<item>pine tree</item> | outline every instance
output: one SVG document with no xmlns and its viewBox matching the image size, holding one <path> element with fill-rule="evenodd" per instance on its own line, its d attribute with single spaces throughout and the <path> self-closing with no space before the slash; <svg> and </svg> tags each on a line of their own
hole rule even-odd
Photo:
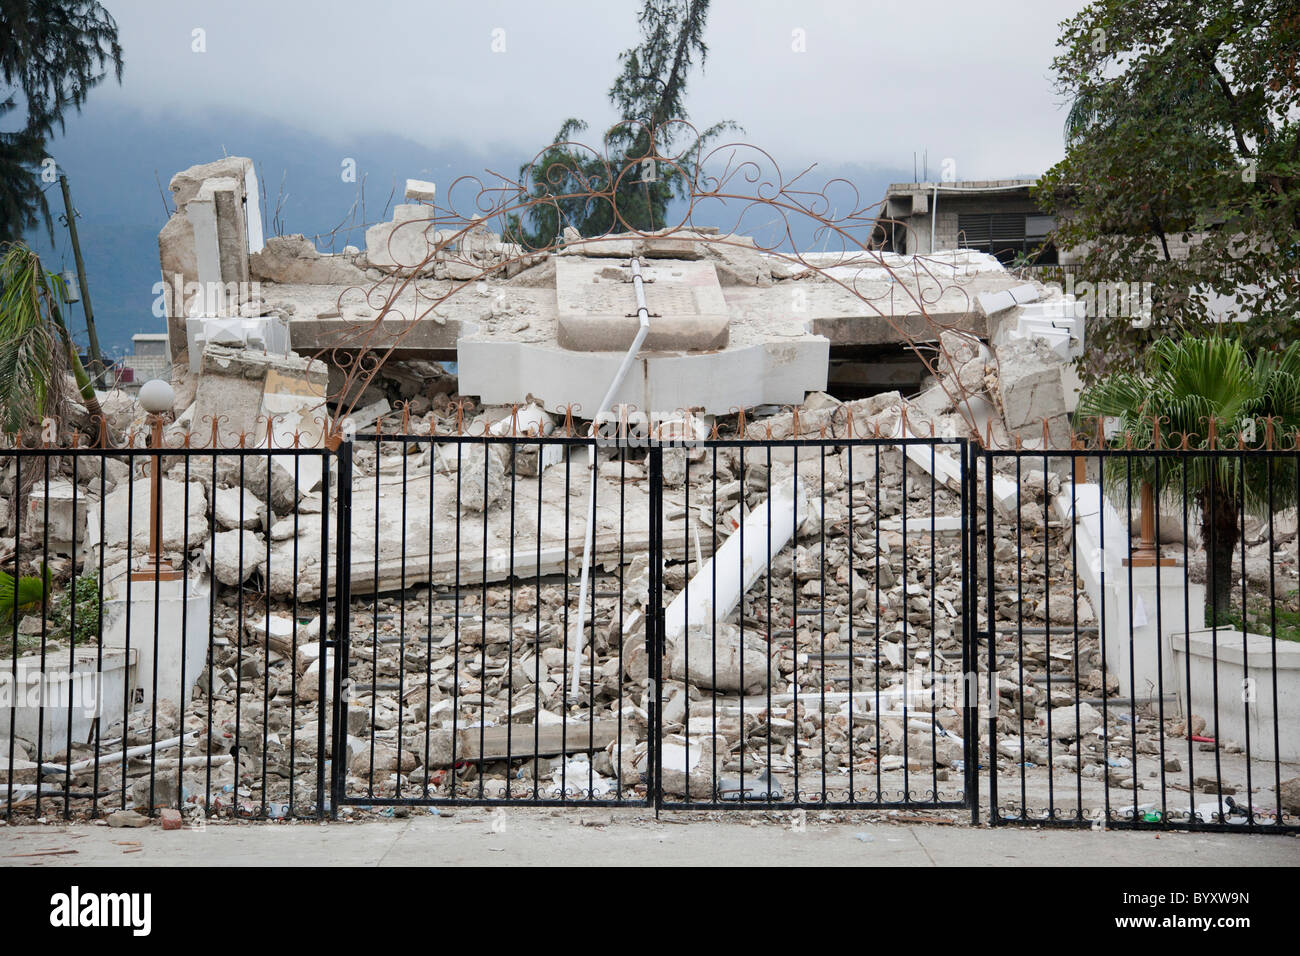
<svg viewBox="0 0 1300 956">
<path fill-rule="evenodd" d="M 0 92 L 0 123 L 12 131 L 0 132 L 0 241 L 16 240 L 43 221 L 52 238 L 52 223 L 40 176 L 46 141 L 57 129 L 63 131 L 67 109 L 81 109 L 90 91 L 112 69 L 120 83 L 123 64 L 116 23 L 101 3 L 91 0 L 0 0 L 0 75 L 5 87 Z"/>
<path fill-rule="evenodd" d="M 737 127 L 730 121 L 718 122 L 698 135 L 687 122 L 686 97 L 691 70 L 698 64 L 702 70 L 709 50 L 703 40 L 710 0 L 645 0 L 638 19 L 642 38 L 638 45 L 619 54 L 622 70 L 607 93 L 621 119 L 605 133 L 600 154 L 574 141 L 588 126 L 577 117 L 565 120 L 548 148 L 533 163 L 520 168 L 521 181 L 528 185 L 531 205 L 522 221 L 515 216 L 506 232 L 535 249 L 551 245 L 566 225 L 587 237 L 628 230 L 649 231 L 665 228 L 671 199 L 687 195 L 700 147 L 719 133 Z"/>
</svg>

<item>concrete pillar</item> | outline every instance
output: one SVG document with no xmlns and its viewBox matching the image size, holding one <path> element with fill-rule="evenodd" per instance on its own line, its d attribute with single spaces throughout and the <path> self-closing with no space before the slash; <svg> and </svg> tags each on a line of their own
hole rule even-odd
<svg viewBox="0 0 1300 956">
<path fill-rule="evenodd" d="M 216 201 L 213 195 L 200 193 L 185 206 L 185 214 L 192 228 L 197 280 L 201 285 L 203 300 L 201 310 L 206 313 L 215 313 L 216 309 L 208 290 L 219 288 L 221 284 L 221 261 Z"/>
<path fill-rule="evenodd" d="M 238 315 L 238 308 L 246 296 L 249 278 L 249 236 L 243 208 L 243 185 L 232 177 L 215 177 L 204 181 L 197 194 L 186 204 L 184 212 L 192 227 L 197 278 L 202 290 L 201 312 L 210 315 Z"/>
<path fill-rule="evenodd" d="M 131 686 L 142 693 L 143 706 L 152 708 L 154 700 L 154 676 L 156 667 L 158 701 L 172 701 L 181 709 L 188 703 L 193 688 L 206 664 L 209 646 L 208 623 L 211 598 L 211 580 L 206 575 L 157 582 L 158 598 L 156 602 L 154 582 L 133 581 L 131 585 L 129 646 L 135 666 L 131 672 Z M 127 646 L 126 614 L 127 603 L 125 582 L 119 582 L 110 590 L 106 587 L 103 603 L 105 649 L 125 650 Z M 121 693 L 120 685 L 103 689 L 106 701 Z"/>
</svg>

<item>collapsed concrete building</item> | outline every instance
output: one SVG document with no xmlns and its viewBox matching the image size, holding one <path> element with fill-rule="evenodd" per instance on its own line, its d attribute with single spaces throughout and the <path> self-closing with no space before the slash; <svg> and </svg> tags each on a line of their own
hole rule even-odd
<svg viewBox="0 0 1300 956">
<path fill-rule="evenodd" d="M 931 387 L 927 410 L 966 418 L 967 430 L 1003 437 L 998 407 L 1010 402 L 1010 434 L 1040 442 L 1045 418 L 1055 438 L 1064 435 L 1075 384 L 1066 363 L 1083 348 L 1083 323 L 1057 288 L 1015 279 L 992 255 L 961 249 L 924 256 L 862 251 L 777 254 L 762 250 L 752 238 L 697 228 L 656 235 L 627 235 L 585 239 L 570 229 L 554 249 L 530 253 L 476 222 L 443 228 L 434 184 L 412 180 L 390 220 L 369 226 L 364 247 L 326 255 L 303 235 L 262 237 L 253 163 L 232 157 L 179 172 L 170 183 L 177 209 L 159 237 L 172 359 L 177 362 L 182 411 L 208 346 L 245 346 L 274 355 L 295 354 L 324 362 L 329 378 L 325 391 L 333 410 L 406 400 L 418 415 L 427 411 L 432 397 L 453 392 L 495 408 L 534 403 L 553 415 L 595 416 L 639 329 L 630 262 L 638 260 L 650 323 L 647 334 L 610 401 L 646 412 L 725 416 L 741 409 L 798 405 L 808 393 L 827 391 L 852 397 L 893 390 L 914 394 Z M 958 340 L 979 345 L 957 366 L 942 357 Z M 349 374 L 359 354 L 382 364 L 373 376 Z M 1015 362 L 998 362 L 1003 346 Z M 935 381 L 940 365 L 952 381 Z"/>
<path fill-rule="evenodd" d="M 1082 802 L 1096 806 L 1118 792 L 1148 801 L 1150 756 L 1205 716 L 1154 690 L 1198 613 L 1162 614 L 1138 616 L 1131 603 L 1161 592 L 1168 568 L 1119 569 L 1130 524 L 1063 463 L 997 463 L 988 488 L 967 501 L 957 450 L 892 441 L 932 434 L 1069 447 L 1070 359 L 1083 348 L 1083 324 L 1059 289 L 1017 279 L 984 252 L 770 255 L 748 238 L 699 230 L 587 240 L 571 233 L 554 250 L 529 252 L 480 227 L 435 230 L 434 184 L 412 182 L 391 220 L 370 226 L 365 247 L 324 255 L 305 236 L 260 237 L 251 162 L 234 158 L 181 172 L 172 182 L 178 210 L 159 238 L 169 288 L 169 337 L 177 387 L 175 429 L 248 436 L 247 447 L 323 444 L 326 414 L 347 416 L 362 430 L 381 416 L 388 436 L 416 415 L 415 441 L 356 440 L 346 549 L 352 605 L 345 752 L 331 752 L 355 792 L 420 787 L 439 796 L 470 786 L 488 798 L 568 795 L 576 775 L 593 794 L 643 789 L 651 738 L 645 642 L 654 507 L 660 507 L 666 642 L 661 712 L 665 790 L 710 795 L 719 777 L 764 767 L 774 788 L 824 773 L 841 790 L 866 773 L 896 792 L 918 773 L 937 791 L 960 789 L 962 715 L 954 699 L 911 702 L 911 680 L 961 687 L 964 521 L 984 509 L 991 603 L 977 606 L 972 624 L 998 632 L 996 654 L 1024 669 L 998 691 L 1007 706 L 974 754 L 1028 775 L 1031 798 L 1077 776 Z M 315 801 L 314 763 L 337 664 L 326 646 L 337 588 L 338 471 L 325 481 L 317 459 L 217 456 L 210 467 L 164 458 L 162 551 L 192 577 L 155 603 L 191 628 L 193 660 L 162 661 L 195 685 L 152 711 L 122 705 L 108 724 L 133 741 L 163 736 L 181 752 L 173 800 L 207 813 Z M 744 407 L 788 447 L 666 450 L 657 487 L 639 450 L 520 443 L 513 459 L 475 442 L 442 441 L 457 421 L 449 396 L 473 399 L 464 424 L 474 435 L 533 425 L 543 433 L 613 403 L 716 422 Z M 109 456 L 103 472 L 67 475 L 68 531 L 57 533 L 59 571 L 100 567 L 108 604 L 150 622 L 152 594 L 123 591 L 142 541 L 147 479 Z M 1294 511 L 1277 545 L 1258 521 L 1248 527 L 1249 582 L 1296 582 Z M 149 700 L 150 630 L 116 652 L 124 686 Z M 1270 777 L 1225 729 L 1224 766 L 1234 785 Z M 105 769 L 105 779 L 144 805 L 156 783 L 140 764 Z M 1133 677 L 1104 630 L 1165 654 Z M 817 444 L 851 416 L 859 430 L 891 439 L 872 448 Z M 28 554 L 39 539 L 44 503 L 33 494 L 22 524 Z M 837 362 L 868 397 L 835 398 Z M 1194 539 L 1165 542 L 1189 566 L 1205 560 Z M 58 758 L 88 775 L 84 748 Z M 1183 803 L 1216 791 L 1192 778 Z"/>
</svg>

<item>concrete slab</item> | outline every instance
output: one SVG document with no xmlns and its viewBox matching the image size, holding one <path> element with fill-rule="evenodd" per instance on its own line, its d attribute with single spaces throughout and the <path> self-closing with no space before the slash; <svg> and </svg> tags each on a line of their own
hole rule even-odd
<svg viewBox="0 0 1300 956">
<path fill-rule="evenodd" d="M 667 414 L 681 408 L 695 408 L 706 414 L 726 415 L 735 408 L 769 404 L 801 404 L 807 392 L 825 389 L 830 345 L 825 338 L 796 331 L 759 342 L 738 343 L 756 335 L 736 335 L 727 349 L 704 354 L 674 353 L 641 354 L 612 403 Z M 506 405 L 530 396 L 551 412 L 562 412 L 569 405 L 594 414 L 623 357 L 617 352 L 576 352 L 548 346 L 477 337 L 462 338 L 459 344 L 460 392 L 479 396 L 487 404 Z"/>
<path fill-rule="evenodd" d="M 626 352 L 638 332 L 637 304 L 629 268 L 625 264 L 565 255 L 556 261 L 557 340 L 560 347 L 580 351 Z M 720 349 L 727 344 L 729 318 L 727 305 L 713 265 L 709 262 L 660 260 L 643 268 L 645 300 L 651 317 L 650 330 L 643 346 L 647 351 Z"/>
<path fill-rule="evenodd" d="M 506 478 L 492 480 L 488 493 L 500 496 L 484 513 L 480 505 L 458 512 L 456 505 L 458 466 L 466 469 L 461 478 L 461 500 L 483 499 L 481 477 L 475 493 L 466 490 L 475 460 L 481 461 L 481 444 L 470 442 L 458 447 L 451 442 L 436 448 L 437 473 L 431 480 L 429 466 L 412 457 L 406 472 L 381 473 L 377 496 L 373 477 L 358 477 L 353 494 L 350 585 L 354 595 L 398 590 L 403 587 L 504 580 L 513 574 L 523 577 L 575 571 L 583 553 L 586 518 L 587 475 L 585 451 L 577 451 L 568 468 L 560 464 L 547 468 L 541 478 L 519 477 L 511 489 Z M 649 547 L 649 485 L 644 479 L 622 483 L 603 475 L 598 479 L 592 564 L 616 564 L 621 553 L 627 558 Z M 319 597 L 321 582 L 320 522 L 305 520 L 295 547 L 293 539 L 273 542 L 269 569 L 270 593 L 286 597 L 296 592 L 304 602 Z M 665 552 L 671 557 L 686 556 L 685 512 L 664 519 Z M 710 554 L 711 538 L 694 509 L 689 518 L 701 537 L 703 554 Z M 331 554 L 327 587 L 333 588 L 335 563 Z"/>
</svg>

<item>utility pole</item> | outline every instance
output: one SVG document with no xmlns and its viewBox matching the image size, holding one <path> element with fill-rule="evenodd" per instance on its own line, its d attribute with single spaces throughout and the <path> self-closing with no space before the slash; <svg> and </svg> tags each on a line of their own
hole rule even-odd
<svg viewBox="0 0 1300 956">
<path fill-rule="evenodd" d="M 76 222 L 76 214 L 72 203 L 68 181 L 66 175 L 61 173 L 59 178 L 65 206 L 66 219 L 74 255 L 88 335 L 90 354 L 96 377 L 102 373 L 105 367 L 100 351 L 83 259 L 79 243 Z"/>
</svg>

